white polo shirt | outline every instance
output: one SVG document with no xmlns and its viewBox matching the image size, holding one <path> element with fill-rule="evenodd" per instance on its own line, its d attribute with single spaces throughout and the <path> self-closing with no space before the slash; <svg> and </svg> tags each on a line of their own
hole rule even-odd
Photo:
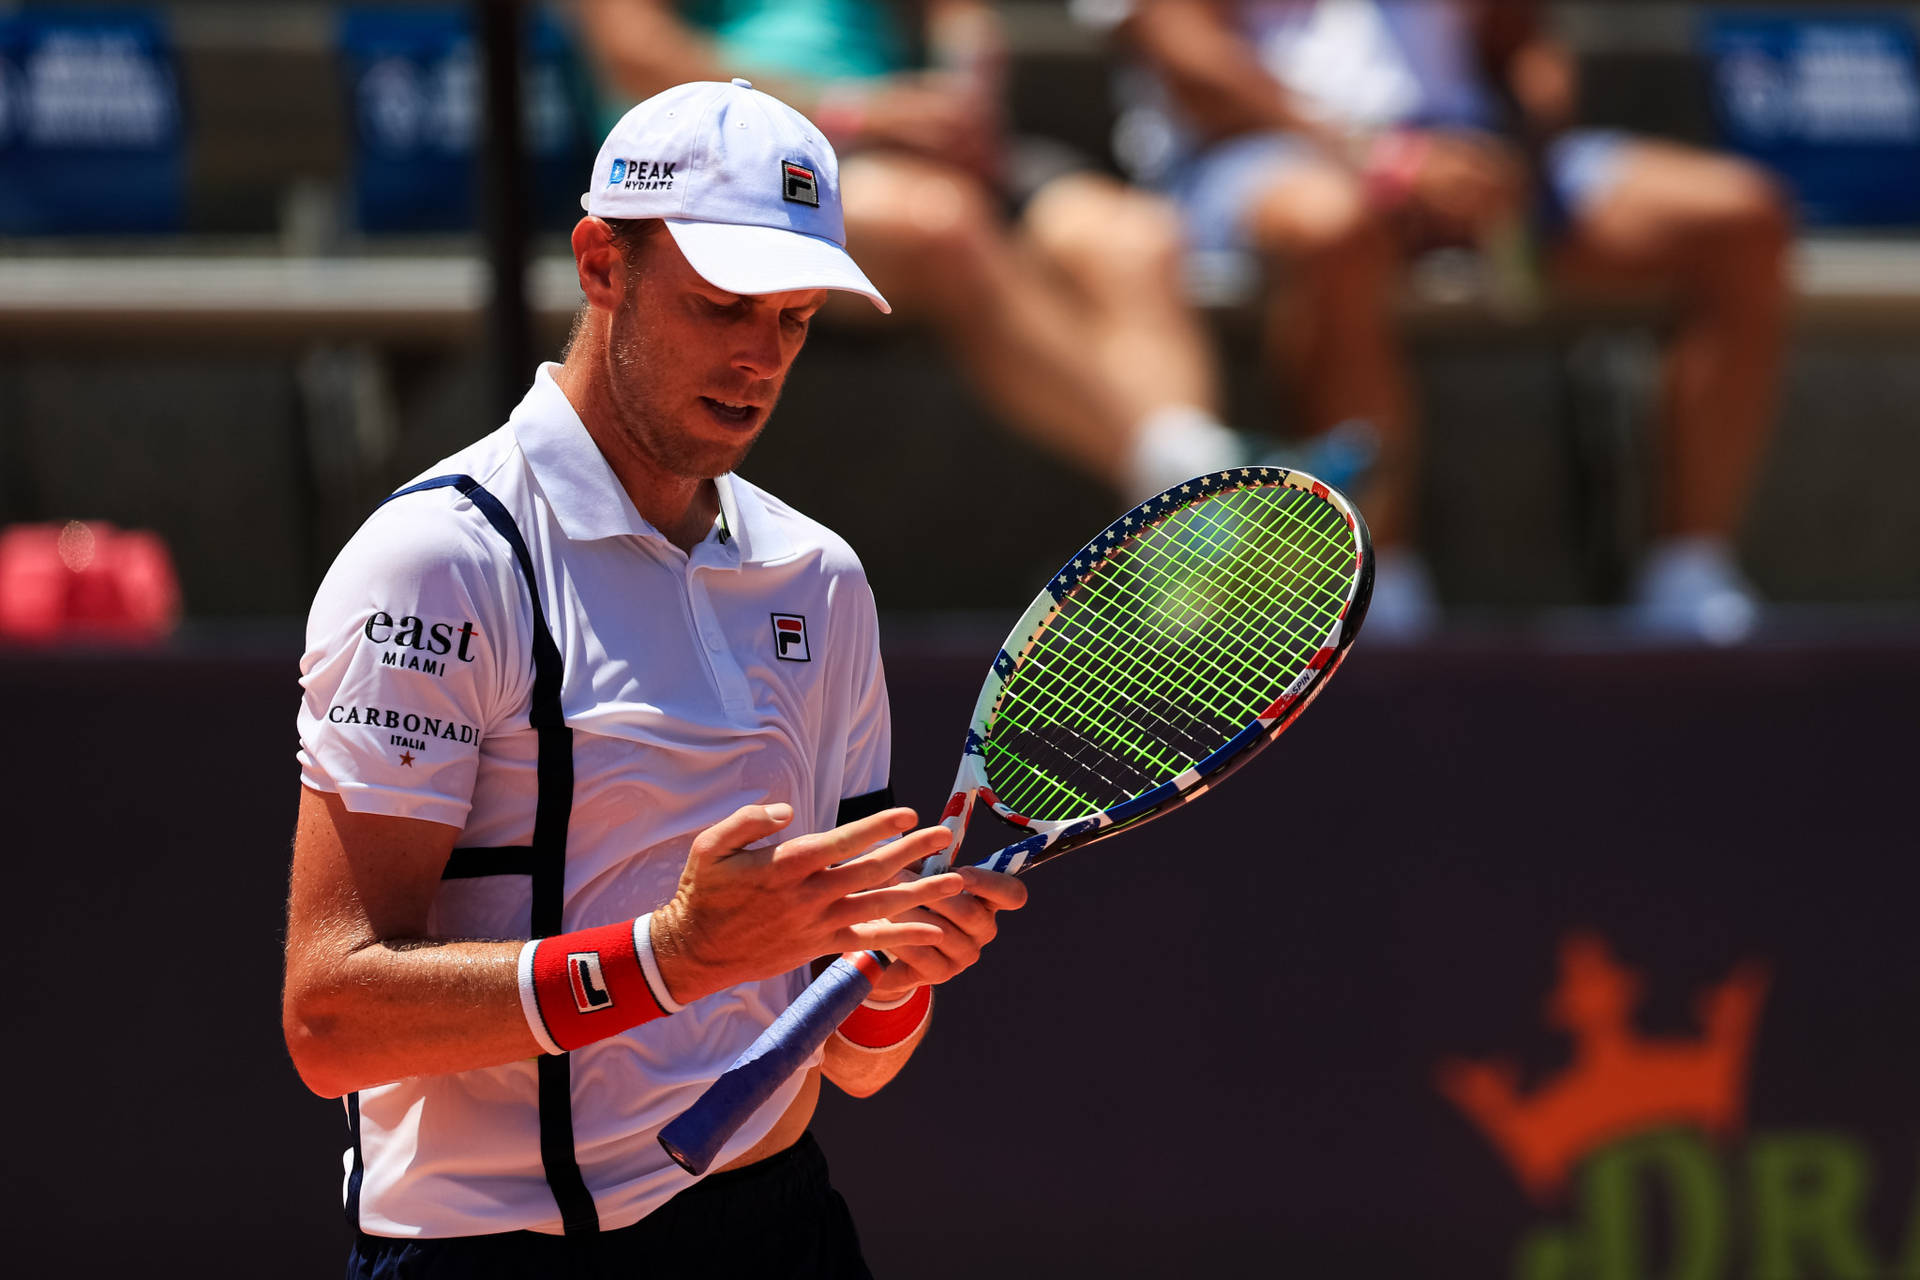
<svg viewBox="0 0 1920 1280">
<path fill-rule="evenodd" d="M 888 783 L 890 728 L 872 595 L 856 557 L 839 537 L 734 475 L 718 479 L 722 520 L 688 556 L 641 518 L 546 366 L 504 427 L 425 473 L 469 475 L 503 504 L 527 545 L 545 616 L 565 669 L 559 700 L 572 739 L 573 797 L 565 857 L 564 931 L 607 924 L 648 912 L 671 898 L 694 836 L 745 803 L 790 803 L 796 816 L 781 838 L 833 827 L 841 800 L 878 791 Z M 469 496 L 441 487 L 399 497 L 380 507 L 343 549 L 314 600 L 302 665 L 299 762 L 305 786 L 339 794 L 348 810 L 436 821 L 459 828 L 458 850 L 529 845 L 537 791 L 537 734 L 528 721 L 534 678 L 532 601 L 511 547 Z M 543 1166 L 534 1061 L 403 1081 L 357 1095 L 358 1152 L 348 1151 L 349 1195 L 365 1232 L 433 1237 L 562 1227 Z M 726 991 L 570 1055 L 575 1157 L 604 1229 L 634 1223 L 694 1180 L 665 1157 L 654 1134 L 690 1104 L 806 986 L 805 969 Z M 531 880 L 523 874 L 442 880 L 428 926 L 437 937 L 507 939 L 530 937 Z M 743 1128 L 715 1162 L 722 1165 L 762 1139 L 800 1089 L 797 1076 Z"/>
</svg>

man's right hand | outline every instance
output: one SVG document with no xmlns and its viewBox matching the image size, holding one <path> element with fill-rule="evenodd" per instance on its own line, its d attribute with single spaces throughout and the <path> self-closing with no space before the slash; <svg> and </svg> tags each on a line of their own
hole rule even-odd
<svg viewBox="0 0 1920 1280">
<path fill-rule="evenodd" d="M 747 805 L 695 837 L 673 899 L 652 914 L 650 938 L 656 961 L 673 998 L 684 1004 L 729 987 L 782 974 L 822 956 L 852 950 L 936 945 L 944 935 L 938 924 L 888 919 L 963 892 L 966 880 L 950 871 L 904 884 L 890 884 L 896 873 L 947 847 L 952 835 L 941 826 L 913 830 L 917 817 L 912 809 L 890 809 L 822 833 L 799 836 L 772 846 L 757 844 L 792 822 L 791 805 Z"/>
</svg>

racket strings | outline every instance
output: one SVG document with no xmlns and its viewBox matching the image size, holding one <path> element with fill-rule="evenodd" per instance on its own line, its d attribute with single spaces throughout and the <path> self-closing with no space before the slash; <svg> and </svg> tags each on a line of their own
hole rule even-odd
<svg viewBox="0 0 1920 1280">
<path fill-rule="evenodd" d="M 1190 673 L 1179 668 L 1165 651 L 1146 654 L 1146 673 L 1161 683 L 1180 689 L 1223 717 L 1236 718 L 1247 698 L 1261 696 L 1267 690 L 1254 687 L 1246 678 L 1219 684 L 1211 690 L 1188 683 Z M 1240 573 L 1216 579 L 1223 585 L 1237 584 L 1243 589 L 1224 593 L 1241 609 L 1241 625 L 1229 629 L 1229 638 L 1238 643 L 1258 643 L 1259 637 L 1251 633 L 1251 619 L 1257 619 L 1255 594 L 1268 585 L 1254 574 Z M 1114 677 L 1121 675 L 1114 653 L 1094 651 L 1075 645 L 1069 636 L 1060 655 L 1070 662 L 1083 662 Z M 1296 600 L 1278 621 L 1288 638 L 1310 643 L 1316 651 L 1325 625 L 1305 626 Z M 1116 623 L 1112 590 L 1090 594 L 1087 603 L 1109 627 Z M 1333 568 L 1323 563 L 1319 565 L 1318 585 L 1344 587 L 1344 580 L 1335 585 Z M 1168 618 L 1177 627 L 1191 627 L 1198 618 L 1190 607 L 1185 615 Z M 1198 739 L 1178 744 L 1188 758 L 1205 743 Z M 1257 551 L 1288 550 L 1273 538 Z M 1220 546 L 1217 536 L 1208 536 L 1209 544 Z M 1196 512 L 1196 519 L 1206 519 L 1211 512 Z M 1042 653 L 1034 659 L 1045 664 L 1048 656 Z M 1086 707 L 1074 707 L 1083 716 L 1091 710 Z M 1091 692 L 1098 687 L 1090 682 L 1085 687 Z M 1112 718 L 1099 718 L 1095 709 L 1097 724 Z"/>
<path fill-rule="evenodd" d="M 1173 701 L 1157 698 L 1156 705 L 1124 696 L 1078 706 L 1038 707 L 1036 717 L 1017 717 L 1062 749 L 1064 768 L 1040 768 L 1027 775 L 1028 792 L 1044 793 L 1040 798 L 1001 788 L 1018 810 L 1050 816 L 1041 800 L 1060 805 L 1060 812 L 1068 816 L 1111 805 L 1174 775 L 1216 747 L 1266 705 L 1276 690 L 1265 681 L 1232 680 L 1196 681 L 1195 675 L 1227 673 L 1163 652 L 1151 666 L 1157 680 L 1173 691 Z M 1177 705 L 1180 696 L 1220 716 L 1216 723 L 1191 725 L 1192 705 L 1184 710 Z M 1076 714 L 1082 718 L 1082 737 L 1059 732 Z M 1325 628 L 1316 628 L 1305 654 L 1315 651 Z M 1109 731 L 1105 741 L 1094 742 L 1101 727 Z M 1245 596 L 1229 591 L 1220 594 L 1230 601 Z M 1171 615 L 1175 626 L 1191 620 Z M 1062 781 L 1068 775 L 1077 775 L 1073 786 Z M 1028 742 L 1027 755 L 1038 754 Z"/>
<path fill-rule="evenodd" d="M 1106 563 L 1065 598 L 1017 657 L 985 744 L 987 772 L 1001 801 L 1024 816 L 1057 820 L 1107 809 L 1179 774 L 1251 723 L 1306 666 L 1321 647 L 1346 600 L 1354 569 L 1355 536 L 1338 509 L 1308 492 L 1271 485 L 1230 490 L 1174 511 L 1106 554 Z"/>
<path fill-rule="evenodd" d="M 1215 574 L 1215 585 L 1222 588 L 1214 596 L 1237 606 L 1242 616 L 1242 626 L 1228 628 L 1227 637 L 1238 643 L 1258 642 L 1260 637 L 1252 633 L 1247 619 L 1258 620 L 1257 607 L 1273 598 L 1270 590 L 1271 566 L 1262 566 L 1255 559 L 1254 570 L 1265 572 Z M 1195 687 L 1182 679 L 1191 669 L 1184 669 L 1164 650 L 1145 655 L 1149 668 L 1176 687 L 1183 687 L 1188 694 L 1204 697 L 1208 690 Z M 1098 615 L 1103 626 L 1110 627 L 1120 625 L 1113 586 L 1103 591 L 1097 583 L 1084 602 Z M 1187 605 L 1183 614 L 1175 614 L 1163 608 L 1160 629 L 1191 629 L 1202 620 L 1194 606 L 1200 595 L 1167 597 L 1172 601 Z M 1119 661 L 1113 652 L 1074 651 L 1071 632 L 1064 630 L 1060 634 L 1065 637 L 1066 657 L 1077 662 L 1088 662 L 1098 669 L 1104 658 L 1107 671 L 1120 675 Z M 1281 626 L 1289 638 L 1305 641 L 1316 648 L 1325 629 L 1319 625 L 1309 628 L 1313 634 L 1303 635 L 1299 628 L 1299 614 L 1296 609 L 1283 615 Z M 1107 581 L 1125 587 L 1124 574 L 1129 567 L 1133 568 L 1135 578 L 1141 576 L 1139 565 L 1127 566 L 1123 557 L 1115 557 L 1120 573 Z M 1231 715 L 1239 709 L 1234 700 L 1227 701 L 1212 699 L 1215 710 Z M 1210 547 L 1218 548 L 1221 544 L 1216 532 L 1196 525 Z M 1321 563 L 1320 585 L 1326 586 L 1336 575 L 1331 566 Z M 1266 547 L 1254 547 L 1254 554 L 1271 553 L 1279 544 L 1269 537 Z M 1202 509 L 1191 516 L 1195 521 L 1208 520 L 1212 513 Z M 1215 624 L 1225 617 L 1230 623 L 1235 616 L 1211 610 Z M 1239 692 L 1229 686 L 1221 686 L 1215 691 L 1225 694 Z M 1135 651 L 1129 658 L 1136 663 L 1142 655 Z M 1036 658 L 1044 664 L 1047 656 L 1042 652 Z M 1214 531 L 1220 527 L 1220 522 L 1213 519 Z M 1130 611 L 1137 612 L 1139 607 L 1133 604 Z M 1157 566 L 1147 566 L 1148 574 Z M 1298 566 L 1286 565 L 1287 570 Z"/>
<path fill-rule="evenodd" d="M 1266 696 L 1268 689 L 1255 686 L 1248 680 L 1217 682 L 1210 688 L 1191 683 L 1193 671 L 1180 669 L 1165 652 L 1149 655 L 1148 667 L 1163 681 L 1237 724 L 1244 719 L 1245 699 Z M 1256 574 L 1236 573 L 1216 577 L 1216 584 L 1224 588 L 1218 595 L 1239 608 L 1237 615 L 1214 611 L 1214 621 L 1240 619 L 1227 629 L 1226 638 L 1235 644 L 1259 646 L 1262 636 L 1252 633 L 1249 620 L 1258 620 L 1260 607 L 1274 598 L 1268 588 L 1271 571 Z M 1277 621 L 1289 639 L 1305 642 L 1314 652 L 1325 632 L 1326 618 L 1315 619 L 1303 634 L 1298 610 L 1287 610 Z M 1111 603 L 1096 593 L 1089 602 L 1110 625 L 1113 621 Z M 1198 619 L 1190 606 L 1184 616 L 1172 615 L 1168 620 L 1178 627 L 1191 628 Z M 1269 538 L 1265 547 L 1255 547 L 1255 554 L 1266 553 L 1270 556 L 1276 544 Z M 1323 563 L 1319 586 L 1334 576 Z M 1209 511 L 1195 512 L 1196 520 L 1207 519 Z M 1232 671 L 1218 671 L 1213 675 L 1232 675 Z M 1207 541 L 1219 545 L 1216 536 Z"/>
<path fill-rule="evenodd" d="M 1308 646 L 1308 652 L 1315 651 L 1324 635 L 1327 617 L 1304 619 L 1302 607 L 1310 601 L 1310 594 L 1276 595 L 1273 589 L 1277 569 L 1280 574 L 1298 574 L 1303 568 L 1297 561 L 1276 563 L 1276 552 L 1318 551 L 1310 540 L 1288 544 L 1270 536 L 1260 543 L 1249 542 L 1247 551 L 1239 560 L 1220 563 L 1212 578 L 1214 604 L 1223 601 L 1235 607 L 1232 613 L 1210 608 L 1203 617 L 1197 606 L 1208 598 L 1201 593 L 1176 594 L 1162 599 L 1184 606 L 1183 614 L 1162 609 L 1164 621 L 1191 630 L 1206 623 L 1223 629 L 1221 637 L 1236 644 L 1258 646 L 1267 638 L 1280 643 L 1281 636 L 1268 636 L 1256 627 L 1277 622 L 1286 639 Z M 1324 604 L 1343 597 L 1348 572 L 1315 557 L 1310 584 L 1323 588 Z M 1114 600 L 1115 591 L 1097 582 L 1087 601 L 1107 626 L 1120 624 Z M 1222 547 L 1217 531 L 1225 525 L 1209 510 L 1194 511 L 1195 529 L 1206 536 L 1209 547 Z M 1310 530 L 1323 545 L 1329 542 L 1325 530 Z M 1170 663 L 1172 654 L 1148 655 Z M 1272 606 L 1281 607 L 1275 617 Z M 1233 710 L 1221 703 L 1220 710 Z"/>
</svg>

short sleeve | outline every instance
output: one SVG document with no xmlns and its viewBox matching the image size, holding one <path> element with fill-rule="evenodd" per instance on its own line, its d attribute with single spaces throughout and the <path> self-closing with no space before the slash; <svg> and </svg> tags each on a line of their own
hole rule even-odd
<svg viewBox="0 0 1920 1280">
<path fill-rule="evenodd" d="M 849 616 L 848 632 L 852 675 L 848 741 L 842 800 L 870 795 L 890 785 L 891 741 L 890 709 L 880 648 L 878 624 L 872 591 L 862 574 L 840 584 Z"/>
<path fill-rule="evenodd" d="M 527 641 L 532 615 L 517 584 L 510 547 L 452 492 L 428 490 L 382 506 L 344 548 L 315 596 L 301 665 L 300 766 L 304 785 L 339 795 L 349 811 L 428 820 L 460 828 L 467 819 L 483 740 L 523 714 L 530 683 Z"/>
</svg>

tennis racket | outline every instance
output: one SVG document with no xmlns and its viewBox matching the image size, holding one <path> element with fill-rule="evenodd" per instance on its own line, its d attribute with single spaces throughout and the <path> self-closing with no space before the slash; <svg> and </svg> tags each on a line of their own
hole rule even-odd
<svg viewBox="0 0 1920 1280">
<path fill-rule="evenodd" d="M 1372 587 L 1373 561 L 1367 526 L 1342 494 L 1303 472 L 1252 466 L 1204 476 L 1159 494 L 1114 521 L 1061 568 L 1009 633 L 980 691 L 942 823 L 955 835 L 948 849 L 922 867 L 927 875 L 948 867 L 979 803 L 1024 834 L 978 864 L 1016 875 L 1065 852 L 1157 818 L 1202 795 L 1248 761 L 1287 727 L 1327 683 L 1360 630 Z M 659 1139 L 669 1156 L 692 1173 L 703 1174 L 738 1128 L 802 1066 L 867 995 L 890 959 L 883 953 L 860 951 L 837 959 Z"/>
</svg>

